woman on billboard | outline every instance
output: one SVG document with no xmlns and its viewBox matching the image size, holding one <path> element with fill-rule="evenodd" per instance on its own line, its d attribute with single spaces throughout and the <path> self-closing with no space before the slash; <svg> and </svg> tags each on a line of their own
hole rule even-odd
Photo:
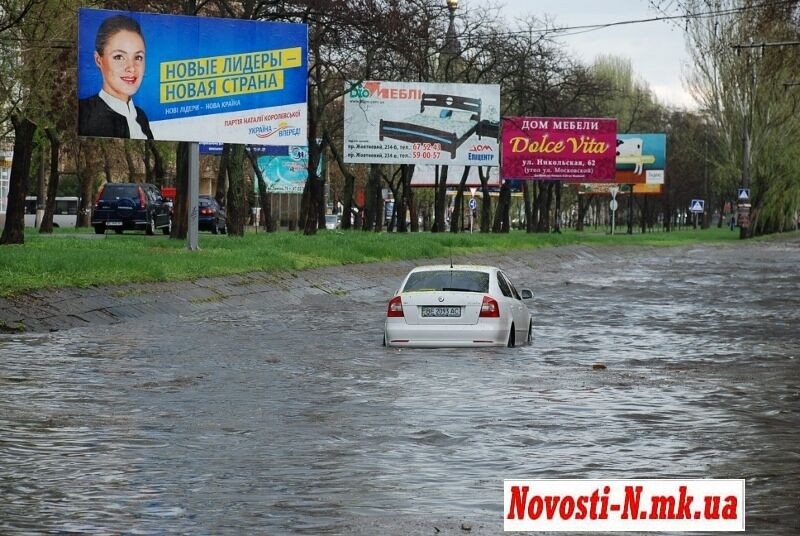
<svg viewBox="0 0 800 536">
<path fill-rule="evenodd" d="M 93 96 L 79 101 L 79 116 L 78 135 L 89 136 L 142 139 L 153 139 L 153 135 L 147 118 L 143 110 L 134 105 L 132 97 L 139 90 L 145 71 L 145 43 L 139 23 L 132 18 L 124 15 L 114 15 L 104 20 L 98 29 L 95 40 L 94 60 L 102 75 L 103 83 L 99 93 Z"/>
</svg>

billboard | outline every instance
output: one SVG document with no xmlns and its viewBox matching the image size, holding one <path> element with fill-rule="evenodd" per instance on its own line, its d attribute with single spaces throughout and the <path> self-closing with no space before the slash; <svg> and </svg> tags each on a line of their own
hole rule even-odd
<svg viewBox="0 0 800 536">
<path fill-rule="evenodd" d="M 616 173 L 615 182 L 622 184 L 641 184 L 660 185 L 664 184 L 666 161 L 666 134 L 617 134 L 616 147 Z"/>
<path fill-rule="evenodd" d="M 283 193 L 302 194 L 308 175 L 308 146 L 291 146 L 289 147 L 269 147 L 264 156 L 258 156 L 257 163 L 266 183 L 266 192 L 271 193 Z M 323 164 L 321 156 L 317 171 L 318 176 L 322 176 Z M 254 181 L 255 192 L 258 193 L 258 181 Z"/>
<path fill-rule="evenodd" d="M 615 177 L 615 163 L 616 119 L 598 118 L 569 118 L 503 117 L 502 122 L 502 152 L 501 179 L 514 179 L 558 180 L 570 182 L 613 182 Z"/>
<path fill-rule="evenodd" d="M 499 85 L 428 83 L 414 82 L 365 81 L 360 83 L 347 82 L 344 100 L 344 161 L 350 163 L 469 165 L 499 166 L 498 150 L 500 96 Z"/>
<path fill-rule="evenodd" d="M 81 8 L 79 12 L 78 61 L 79 135 L 181 141 L 207 141 L 280 145 L 306 145 L 307 26 L 298 24 L 151 14 Z"/>
</svg>

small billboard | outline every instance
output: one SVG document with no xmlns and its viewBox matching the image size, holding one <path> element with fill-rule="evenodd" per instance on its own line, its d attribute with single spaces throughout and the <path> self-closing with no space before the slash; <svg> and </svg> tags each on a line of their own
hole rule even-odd
<svg viewBox="0 0 800 536">
<path fill-rule="evenodd" d="M 501 179 L 514 179 L 557 180 L 568 182 L 613 182 L 615 174 L 616 119 L 598 118 L 504 117 L 502 121 L 502 152 Z"/>
<path fill-rule="evenodd" d="M 257 162 L 266 183 L 266 192 L 271 193 L 281 193 L 302 194 L 308 175 L 308 146 L 291 146 L 289 147 L 270 147 L 264 155 L 258 157 Z M 317 171 L 318 176 L 322 175 L 323 165 L 321 156 Z M 258 193 L 258 181 L 254 181 L 255 192 Z"/>
<path fill-rule="evenodd" d="M 372 81 L 346 82 L 344 101 L 344 161 L 350 163 L 469 165 L 499 166 L 499 153 L 498 149 L 500 97 L 499 85 Z"/>
<path fill-rule="evenodd" d="M 185 141 L 206 141 L 279 145 L 307 145 L 307 25 L 300 24 L 153 14 L 80 8 L 79 12 L 78 61 L 79 135 L 86 136 Z"/>
<path fill-rule="evenodd" d="M 616 147 L 616 175 L 615 182 L 622 184 L 664 184 L 666 161 L 666 134 L 617 134 Z"/>
</svg>

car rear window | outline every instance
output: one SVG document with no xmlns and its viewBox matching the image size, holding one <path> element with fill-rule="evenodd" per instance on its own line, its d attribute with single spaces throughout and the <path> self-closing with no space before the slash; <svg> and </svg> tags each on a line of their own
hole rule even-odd
<svg viewBox="0 0 800 536">
<path fill-rule="evenodd" d="M 489 289 L 489 274 L 484 272 L 461 270 L 434 270 L 411 273 L 404 287 L 402 292 L 425 291 L 443 291 L 447 290 L 486 293 Z"/>
<path fill-rule="evenodd" d="M 111 199 L 126 198 L 138 198 L 139 194 L 137 185 L 113 184 L 108 183 L 105 187 L 103 194 L 103 199 L 107 200 Z"/>
</svg>

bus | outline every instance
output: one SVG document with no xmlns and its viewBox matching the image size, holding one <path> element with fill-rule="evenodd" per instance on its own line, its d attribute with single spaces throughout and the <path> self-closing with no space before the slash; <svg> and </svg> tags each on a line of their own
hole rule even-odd
<svg viewBox="0 0 800 536">
<path fill-rule="evenodd" d="M 76 227 L 78 210 L 79 210 L 79 197 L 66 196 L 64 197 L 56 197 L 56 204 L 53 217 L 53 227 Z M 25 227 L 35 227 L 36 219 L 37 197 L 33 196 L 27 196 L 25 204 Z"/>
</svg>

